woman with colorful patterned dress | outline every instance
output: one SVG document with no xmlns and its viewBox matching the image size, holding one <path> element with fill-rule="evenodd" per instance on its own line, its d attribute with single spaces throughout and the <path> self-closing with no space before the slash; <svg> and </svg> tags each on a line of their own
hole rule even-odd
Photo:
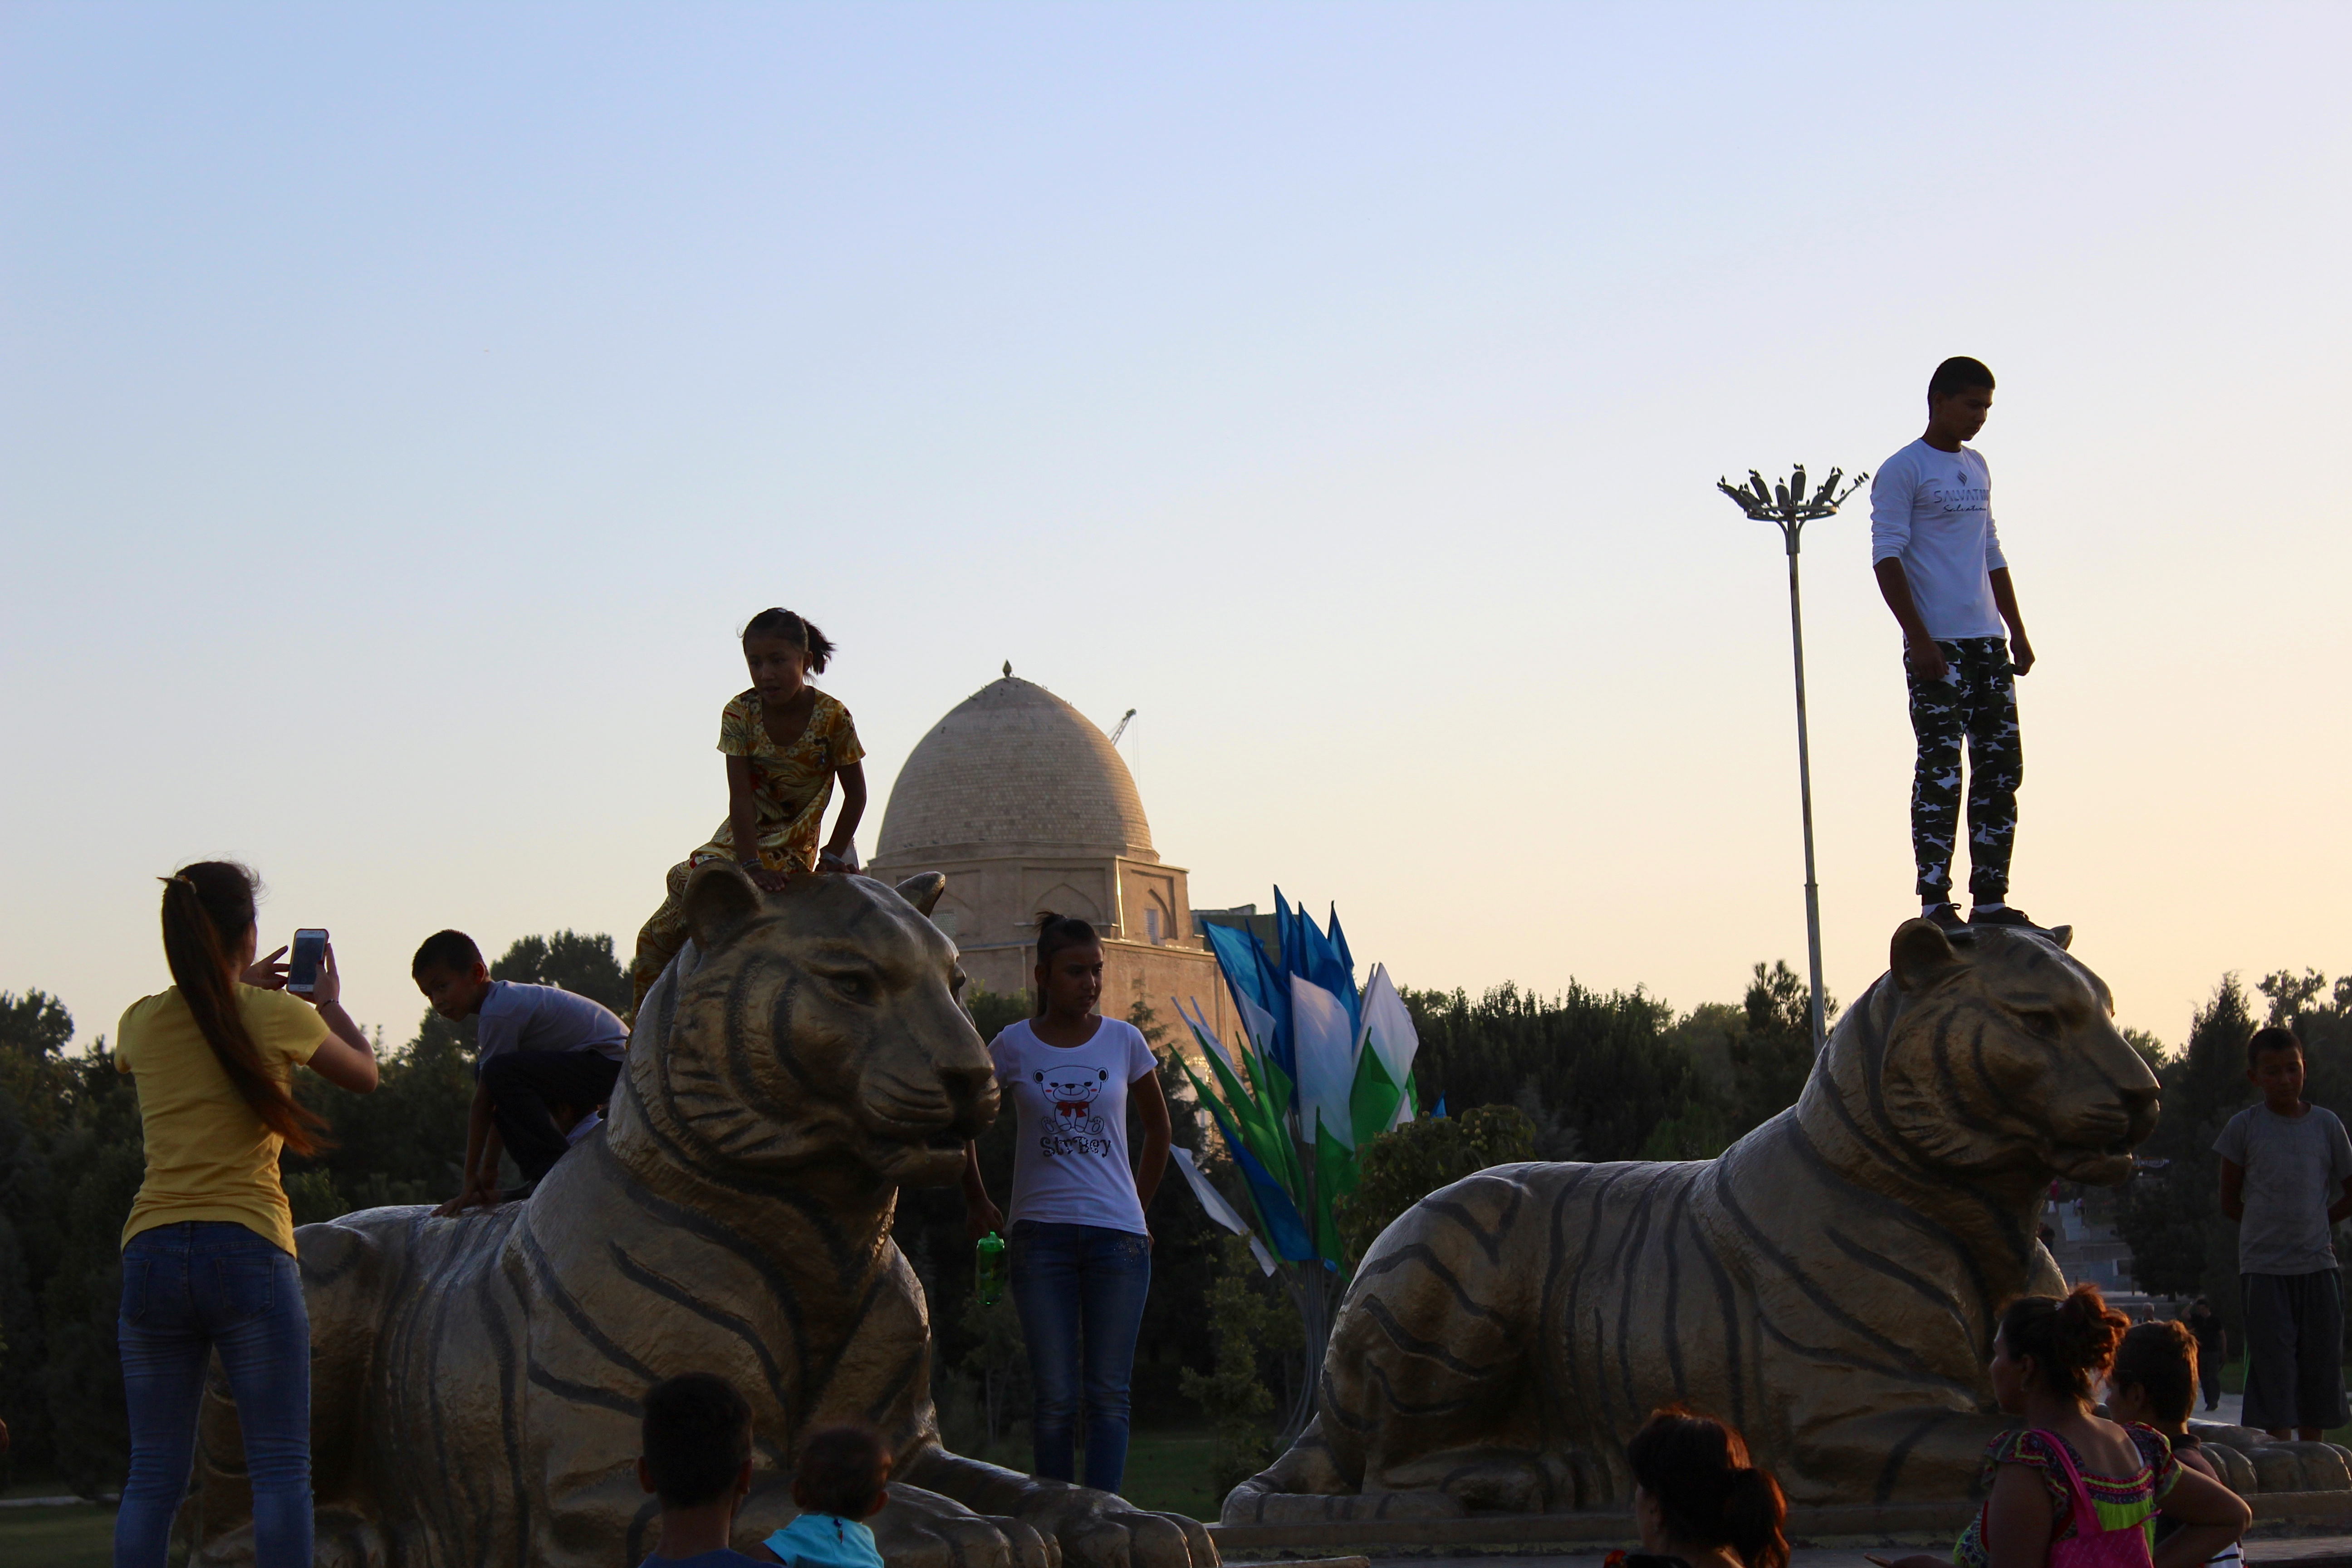
<svg viewBox="0 0 2352 1568">
<path fill-rule="evenodd" d="M 866 801 L 861 748 L 850 713 L 839 700 L 808 684 L 807 676 L 824 671 L 835 647 L 817 628 L 792 611 L 771 607 L 751 619 L 740 638 L 752 685 L 725 704 L 718 748 L 726 757 L 730 810 L 710 840 L 668 872 L 665 901 L 641 930 L 631 965 L 632 1013 L 687 939 L 683 896 L 694 868 L 719 860 L 735 860 L 765 891 L 780 890 L 793 875 L 857 870 L 854 837 Z M 833 832 L 820 853 L 817 838 L 838 777 L 843 803 Z"/>
<path fill-rule="evenodd" d="M 2248 1526 L 2252 1514 L 2234 1492 L 2207 1474 L 2177 1462 L 2164 1436 L 2146 1425 L 2121 1425 L 2092 1414 L 2094 1384 L 2109 1371 L 2130 1320 L 2107 1307 L 2096 1287 L 2084 1283 L 2064 1297 L 2021 1297 L 2002 1313 L 1989 1370 L 2000 1409 L 2023 1421 L 1989 1445 L 1984 1462 L 1985 1501 L 1957 1543 L 1948 1561 L 1959 1568 L 2195 1568 L 2226 1549 Z M 2182 1526 L 2151 1552 L 2153 1528 L 2158 1514 Z M 1945 1568 L 1945 1559 L 1917 1553 L 1890 1568 Z"/>
</svg>

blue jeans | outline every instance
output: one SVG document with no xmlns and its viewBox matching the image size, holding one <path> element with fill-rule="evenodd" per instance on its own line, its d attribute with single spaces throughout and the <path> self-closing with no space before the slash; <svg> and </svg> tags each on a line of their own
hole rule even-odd
<svg viewBox="0 0 2352 1568">
<path fill-rule="evenodd" d="M 114 1531 L 114 1568 L 163 1568 L 170 1531 L 188 1482 L 206 1368 L 217 1351 L 237 1408 L 252 1497 L 257 1568 L 312 1568 L 314 1521 L 310 1475 L 310 1333 L 296 1258 L 243 1225 L 226 1222 L 183 1222 L 142 1231 L 124 1247 L 118 1333 L 131 1441 L 131 1459 Z"/>
<path fill-rule="evenodd" d="M 1135 1348 L 1150 1285 L 1150 1248 L 1146 1236 L 1108 1227 L 1023 1220 L 1011 1225 L 1009 1258 L 1011 1286 L 1029 1355 L 1034 1389 L 1033 1434 L 1034 1472 L 1048 1479 L 1074 1481 L 1075 1422 L 1083 1398 L 1087 1431 L 1085 1486 L 1116 1493 L 1122 1482 L 1129 1433 L 1129 1384 Z"/>
</svg>

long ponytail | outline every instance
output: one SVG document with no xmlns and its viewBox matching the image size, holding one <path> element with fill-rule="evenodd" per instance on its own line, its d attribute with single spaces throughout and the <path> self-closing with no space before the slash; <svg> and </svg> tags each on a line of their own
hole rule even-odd
<svg viewBox="0 0 2352 1568">
<path fill-rule="evenodd" d="M 315 1131 L 324 1121 L 293 1099 L 285 1082 L 268 1070 L 238 1008 L 235 967 L 236 945 L 255 923 L 255 878 L 244 866 L 209 860 L 190 864 L 164 880 L 161 926 L 167 963 L 175 985 L 231 1085 L 285 1145 L 298 1154 L 312 1154 L 327 1145 Z"/>
</svg>

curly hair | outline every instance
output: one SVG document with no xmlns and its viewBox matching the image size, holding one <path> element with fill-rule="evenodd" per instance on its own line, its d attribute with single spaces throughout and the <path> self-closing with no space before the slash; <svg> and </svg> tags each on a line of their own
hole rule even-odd
<svg viewBox="0 0 2352 1568">
<path fill-rule="evenodd" d="M 2086 1282 L 2076 1285 L 2066 1297 L 2028 1296 L 2014 1299 L 2002 1312 L 1999 1332 L 2013 1359 L 2032 1358 L 2040 1381 L 2051 1394 L 2088 1402 L 2095 1381 L 2113 1365 L 2118 1346 L 2131 1325 L 2128 1317 L 2108 1307 L 2096 1286 Z"/>
</svg>

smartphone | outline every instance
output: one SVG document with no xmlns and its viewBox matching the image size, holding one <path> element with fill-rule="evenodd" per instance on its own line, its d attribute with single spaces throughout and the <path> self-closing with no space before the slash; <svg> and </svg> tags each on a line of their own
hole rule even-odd
<svg viewBox="0 0 2352 1568">
<path fill-rule="evenodd" d="M 313 992 L 318 973 L 324 960 L 329 933 L 325 929 L 306 928 L 296 931 L 290 951 L 287 990 L 307 996 Z"/>
</svg>

